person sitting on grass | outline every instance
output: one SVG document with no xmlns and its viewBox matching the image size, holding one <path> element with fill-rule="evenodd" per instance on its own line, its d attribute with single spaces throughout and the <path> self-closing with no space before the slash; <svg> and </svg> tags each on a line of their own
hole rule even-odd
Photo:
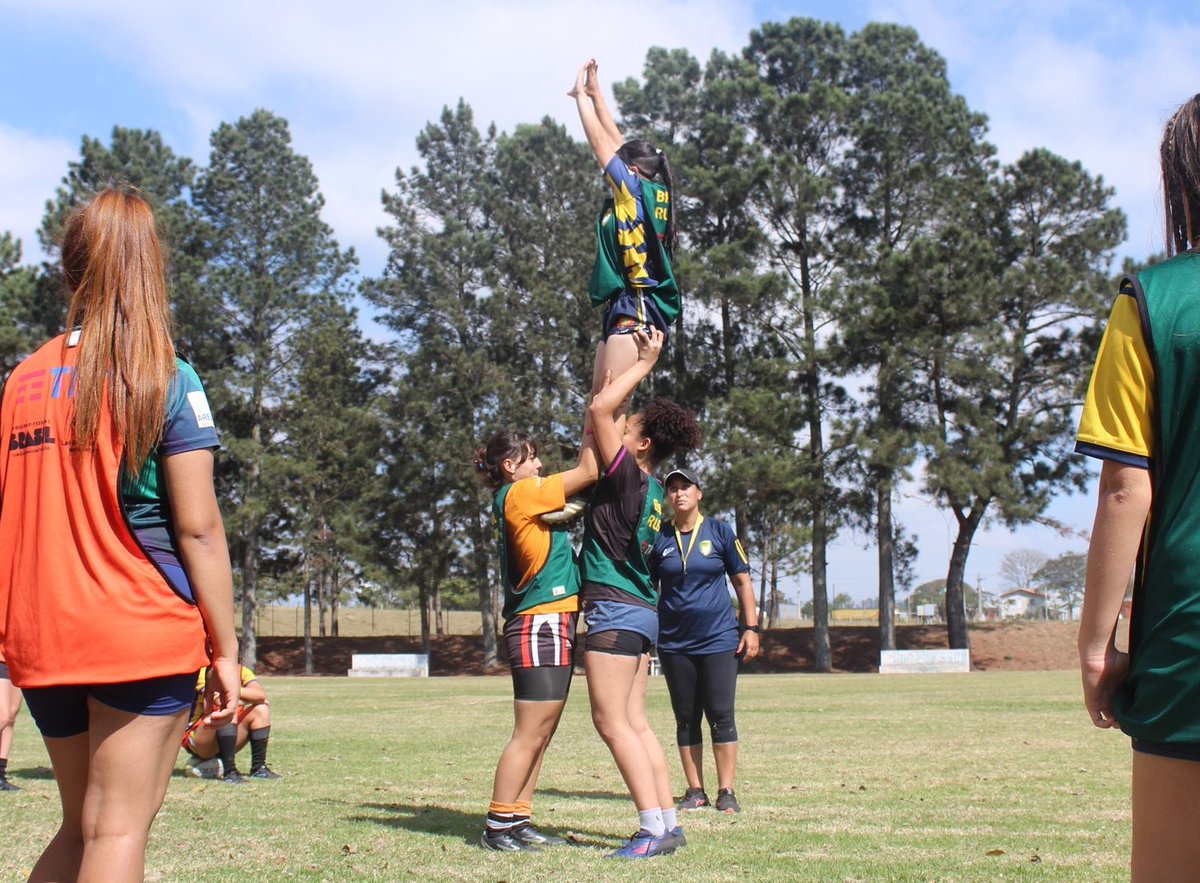
<svg viewBox="0 0 1200 883">
<path fill-rule="evenodd" d="M 183 736 L 182 747 L 190 755 L 188 763 L 190 773 L 200 778 L 220 778 L 227 784 L 244 784 L 246 780 L 236 767 L 235 754 L 249 742 L 251 750 L 249 778 L 273 780 L 283 778 L 267 766 L 267 754 L 271 723 L 270 708 L 265 691 L 250 669 L 242 665 L 240 703 L 235 722 L 215 728 L 205 723 L 205 702 L 206 670 L 200 669 L 196 686 L 196 696 L 189 724 Z"/>
</svg>

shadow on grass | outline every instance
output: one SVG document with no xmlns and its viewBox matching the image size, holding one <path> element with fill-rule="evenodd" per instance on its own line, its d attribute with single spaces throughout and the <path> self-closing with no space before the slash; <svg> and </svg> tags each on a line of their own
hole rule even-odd
<svg viewBox="0 0 1200 883">
<path fill-rule="evenodd" d="M 469 845 L 477 845 L 483 830 L 484 822 L 482 813 L 465 813 L 460 811 L 432 805 L 414 805 L 387 803 L 368 803 L 359 805 L 363 811 L 375 811 L 386 814 L 349 816 L 347 820 L 357 822 L 369 822 L 393 828 L 401 828 L 412 831 L 459 838 Z M 569 840 L 576 846 L 609 849 L 619 839 L 597 831 L 572 831 Z M 566 837 L 568 832 L 547 828 L 545 832 Z"/>
<path fill-rule="evenodd" d="M 545 789 L 539 788 L 536 793 L 540 796 L 555 797 L 568 800 L 579 799 L 610 800 L 619 800 L 633 803 L 630 795 L 626 792 L 573 790 L 569 791 L 558 789 Z"/>
<path fill-rule="evenodd" d="M 49 780 L 54 780 L 54 774 L 51 768 L 43 766 L 36 766 L 19 769 L 9 768 L 8 773 L 9 777 L 14 777 L 18 779 Z"/>
</svg>

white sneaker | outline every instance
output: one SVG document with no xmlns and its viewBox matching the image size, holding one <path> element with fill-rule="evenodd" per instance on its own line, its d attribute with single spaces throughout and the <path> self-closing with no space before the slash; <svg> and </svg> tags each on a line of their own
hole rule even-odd
<svg viewBox="0 0 1200 883">
<path fill-rule="evenodd" d="M 219 757 L 204 759 L 190 757 L 187 763 L 189 775 L 205 779 L 217 779 L 223 776 L 223 766 Z"/>
</svg>

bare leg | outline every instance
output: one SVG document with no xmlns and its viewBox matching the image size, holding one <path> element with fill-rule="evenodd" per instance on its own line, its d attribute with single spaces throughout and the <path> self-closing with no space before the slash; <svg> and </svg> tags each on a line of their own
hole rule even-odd
<svg viewBox="0 0 1200 883">
<path fill-rule="evenodd" d="M 530 701 L 514 700 L 515 725 L 512 736 L 502 753 L 495 773 L 492 797 L 493 802 L 509 804 L 532 801 L 544 754 L 555 732 L 566 701 Z"/>
<path fill-rule="evenodd" d="M 638 661 L 638 669 L 629 701 L 628 714 L 629 721 L 642 743 L 647 757 L 651 765 L 659 808 L 674 808 L 674 798 L 670 781 L 669 766 L 661 745 L 650 725 L 646 713 L 646 700 L 649 670 L 649 656 L 641 656 Z"/>
<path fill-rule="evenodd" d="M 713 747 L 716 765 L 718 781 L 718 788 L 733 790 L 735 781 L 738 749 L 738 742 L 730 742 L 726 743 L 714 743 Z"/>
<path fill-rule="evenodd" d="M 632 335 L 612 335 L 605 341 L 598 344 L 594 363 L 591 396 L 593 397 L 604 388 L 606 377 L 616 378 L 634 365 L 638 357 L 636 341 Z M 614 415 L 614 422 L 621 424 L 626 414 L 628 402 L 624 402 Z M 585 439 L 588 426 L 585 419 Z"/>
<path fill-rule="evenodd" d="M 629 720 L 629 708 L 639 665 L 646 666 L 645 658 L 590 651 L 585 653 L 585 667 L 594 725 L 611 752 L 638 810 L 653 810 L 663 807 L 659 796 L 654 767 L 642 739 Z"/>
<path fill-rule="evenodd" d="M 6 678 L 0 680 L 0 758 L 7 759 L 10 753 L 14 724 L 22 702 L 22 692 Z"/>
<path fill-rule="evenodd" d="M 87 732 L 73 737 L 44 739 L 51 762 L 59 792 L 62 811 L 62 821 L 58 830 L 35 865 L 29 878 L 30 882 L 75 880 L 79 875 L 83 852 L 82 812 L 88 781 L 89 742 Z"/>
<path fill-rule="evenodd" d="M 1132 883 L 1184 883 L 1195 880 L 1200 863 L 1200 797 L 1200 763 L 1133 752 L 1133 800 Z"/>
<path fill-rule="evenodd" d="M 144 875 L 145 851 L 151 826 L 164 798 L 178 749 L 178 741 L 187 711 L 165 716 L 144 716 L 118 710 L 89 698 L 90 725 L 88 735 L 89 758 L 82 812 L 83 853 L 78 879 L 82 883 L 89 881 L 141 881 Z"/>
<path fill-rule="evenodd" d="M 692 745 L 690 746 L 679 746 L 678 750 L 682 768 L 688 788 L 703 790 L 703 745 Z"/>
</svg>

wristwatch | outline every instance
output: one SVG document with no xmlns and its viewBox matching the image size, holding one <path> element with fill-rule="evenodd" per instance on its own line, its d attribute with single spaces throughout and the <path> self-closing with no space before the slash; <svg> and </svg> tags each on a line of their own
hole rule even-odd
<svg viewBox="0 0 1200 883">
<path fill-rule="evenodd" d="M 761 634 L 762 630 L 761 626 L 756 624 L 757 625 L 751 625 L 745 626 L 745 630 L 753 632 L 756 634 Z"/>
</svg>

